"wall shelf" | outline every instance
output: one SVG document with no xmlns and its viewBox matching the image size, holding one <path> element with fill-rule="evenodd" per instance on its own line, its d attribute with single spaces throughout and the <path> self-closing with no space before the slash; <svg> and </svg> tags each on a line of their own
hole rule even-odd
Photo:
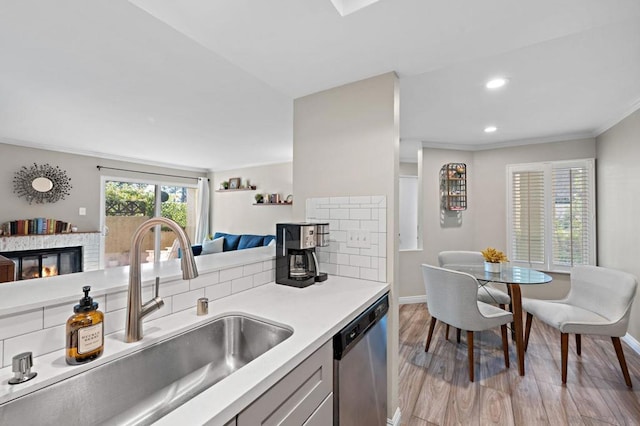
<svg viewBox="0 0 640 426">
<path fill-rule="evenodd" d="M 466 163 L 446 163 L 440 170 L 440 193 L 442 209 L 450 211 L 462 211 L 467 209 Z"/>
<path fill-rule="evenodd" d="M 214 191 L 216 192 L 228 192 L 247 191 L 254 191 L 258 189 L 256 188 L 241 188 L 239 189 L 228 189 L 224 190 L 220 189 Z"/>
<path fill-rule="evenodd" d="M 254 206 L 290 206 L 294 203 L 290 202 L 284 202 L 280 203 L 253 203 Z"/>
</svg>

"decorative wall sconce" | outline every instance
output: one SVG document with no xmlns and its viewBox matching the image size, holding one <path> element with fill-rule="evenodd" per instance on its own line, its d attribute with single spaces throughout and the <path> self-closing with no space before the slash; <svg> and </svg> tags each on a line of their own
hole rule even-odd
<svg viewBox="0 0 640 426">
<path fill-rule="evenodd" d="M 13 180 L 14 186 L 14 192 L 19 197 L 25 197 L 30 205 L 34 202 L 38 204 L 53 203 L 65 198 L 69 194 L 72 187 L 70 180 L 65 171 L 57 167 L 53 167 L 48 164 L 40 165 L 35 163 L 29 167 L 23 166 L 15 175 Z"/>
</svg>

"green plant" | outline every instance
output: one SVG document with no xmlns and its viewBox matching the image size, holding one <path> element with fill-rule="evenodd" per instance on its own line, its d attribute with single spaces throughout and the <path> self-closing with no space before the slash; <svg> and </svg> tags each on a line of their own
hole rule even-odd
<svg viewBox="0 0 640 426">
<path fill-rule="evenodd" d="M 263 194 L 256 194 L 254 198 L 255 198 L 256 203 L 262 203 L 264 199 L 264 198 Z"/>
</svg>

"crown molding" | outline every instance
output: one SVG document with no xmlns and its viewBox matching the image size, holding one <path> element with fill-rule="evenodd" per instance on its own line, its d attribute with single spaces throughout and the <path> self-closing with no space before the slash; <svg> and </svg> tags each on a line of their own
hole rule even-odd
<svg viewBox="0 0 640 426">
<path fill-rule="evenodd" d="M 565 134 L 536 138 L 530 138 L 506 141 L 473 145 L 430 141 L 422 141 L 422 148 L 428 148 L 443 149 L 467 151 L 479 151 L 522 146 L 529 145 L 568 141 L 571 140 L 595 138 L 595 133 L 590 132 L 581 132 Z"/>
<path fill-rule="evenodd" d="M 9 138 L 0 137 L 0 143 L 4 144 L 51 151 L 55 152 L 59 152 L 90 157 L 101 159 L 106 159 L 159 167 L 167 168 L 177 170 L 188 171 L 200 173 L 208 173 L 209 169 L 185 166 L 168 163 L 146 160 L 146 159 L 107 154 L 97 152 L 88 150 L 80 150 L 54 145 L 48 145 L 27 141 Z"/>
<path fill-rule="evenodd" d="M 594 138 L 599 136 L 616 125 L 635 112 L 640 109 L 640 98 L 633 102 L 630 108 L 624 113 L 616 118 L 609 121 L 604 125 L 594 131 Z"/>
</svg>

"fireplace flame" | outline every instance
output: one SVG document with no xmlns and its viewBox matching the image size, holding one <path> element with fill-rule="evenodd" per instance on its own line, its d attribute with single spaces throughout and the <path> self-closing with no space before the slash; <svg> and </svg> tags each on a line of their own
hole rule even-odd
<svg viewBox="0 0 640 426">
<path fill-rule="evenodd" d="M 58 271 L 56 267 L 54 266 L 50 266 L 52 267 L 43 267 L 42 274 L 43 277 L 47 277 L 56 276 L 58 275 Z"/>
</svg>

